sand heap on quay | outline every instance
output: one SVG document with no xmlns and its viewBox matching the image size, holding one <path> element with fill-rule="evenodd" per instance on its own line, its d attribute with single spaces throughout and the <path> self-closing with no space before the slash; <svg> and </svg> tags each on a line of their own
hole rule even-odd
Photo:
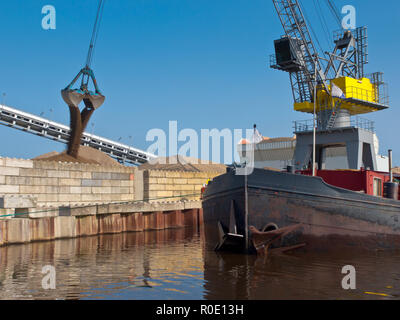
<svg viewBox="0 0 400 320">
<path fill-rule="evenodd" d="M 31 160 L 54 161 L 66 162 L 75 163 L 81 163 L 96 164 L 108 166 L 122 166 L 121 164 L 103 152 L 93 148 L 86 146 L 80 146 L 77 159 L 67 154 L 66 151 L 60 153 L 55 151 L 41 155 Z"/>
<path fill-rule="evenodd" d="M 226 166 L 222 164 L 216 163 L 210 161 L 206 161 L 194 158 L 182 156 L 171 156 L 173 157 L 164 158 L 160 157 L 153 161 L 143 164 L 138 168 L 141 170 L 157 170 L 166 171 L 189 172 L 208 172 L 221 173 L 221 174 L 226 172 Z"/>
</svg>

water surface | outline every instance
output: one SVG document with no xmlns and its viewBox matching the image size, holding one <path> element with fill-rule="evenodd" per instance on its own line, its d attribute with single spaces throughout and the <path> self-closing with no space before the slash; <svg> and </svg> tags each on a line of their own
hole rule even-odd
<svg viewBox="0 0 400 320">
<path fill-rule="evenodd" d="M 298 252 L 290 255 L 273 255 L 266 258 L 260 257 L 230 254 L 218 254 L 205 248 L 203 236 L 197 230 L 185 229 L 169 230 L 139 233 L 130 233 L 26 244 L 0 248 L 0 299 L 206 299 L 400 299 L 400 252 L 375 252 L 371 253 L 341 252 L 333 254 L 307 253 Z M 356 290 L 343 290 L 341 283 L 344 276 L 341 272 L 344 265 L 353 265 L 356 269 Z M 42 288 L 42 268 L 47 265 L 54 266 L 56 273 L 56 290 L 46 290 Z"/>
</svg>

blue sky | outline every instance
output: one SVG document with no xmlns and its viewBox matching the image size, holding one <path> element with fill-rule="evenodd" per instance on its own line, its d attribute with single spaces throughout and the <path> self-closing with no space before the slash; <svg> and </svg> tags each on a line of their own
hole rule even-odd
<svg viewBox="0 0 400 320">
<path fill-rule="evenodd" d="M 168 129 L 168 120 L 177 120 L 179 129 L 192 128 L 199 132 L 203 128 L 231 129 L 250 128 L 256 122 L 262 135 L 273 137 L 292 135 L 292 120 L 309 119 L 308 115 L 294 112 L 288 75 L 268 68 L 269 55 L 273 53 L 273 40 L 284 34 L 271 0 L 198 0 L 107 0 L 93 65 L 100 88 L 107 97 L 106 103 L 92 117 L 94 133 L 145 149 L 151 144 L 145 141 L 146 133 L 153 128 Z M 75 0 L 25 0 L 21 1 L 0 1 L 1 48 L 0 53 L 0 94 L 6 93 L 5 104 L 36 114 L 43 112 L 45 117 L 68 124 L 68 110 L 60 95 L 60 90 L 68 84 L 84 64 L 98 0 L 79 1 Z M 382 152 L 389 148 L 394 148 L 395 158 L 400 159 L 400 146 L 397 131 L 400 115 L 400 93 L 397 89 L 399 72 L 398 55 L 400 48 L 398 31 L 400 27 L 400 2 L 393 0 L 378 2 L 374 0 L 343 1 L 335 0 L 337 7 L 350 4 L 357 8 L 357 26 L 367 25 L 369 36 L 369 59 L 368 72 L 383 71 L 389 86 L 391 109 L 364 117 L 375 121 Z M 29 158 L 53 150 L 63 151 L 63 145 L 8 128 L 0 126 L 0 156 Z M 302 0 L 321 44 L 327 51 L 332 49 L 323 33 L 313 0 Z M 41 26 L 43 5 L 52 5 L 56 8 L 57 29 L 44 31 Z M 326 11 L 325 18 L 333 31 L 335 27 L 333 16 Z M 326 2 L 319 0 L 324 9 Z"/>
</svg>

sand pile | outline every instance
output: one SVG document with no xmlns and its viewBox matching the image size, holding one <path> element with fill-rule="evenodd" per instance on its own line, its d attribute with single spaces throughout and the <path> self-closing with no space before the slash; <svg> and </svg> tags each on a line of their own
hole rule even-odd
<svg viewBox="0 0 400 320">
<path fill-rule="evenodd" d="M 80 146 L 77 159 L 68 155 L 65 151 L 61 153 L 55 151 L 41 155 L 32 160 L 51 161 L 72 162 L 96 164 L 112 166 L 123 166 L 119 162 L 115 160 L 103 152 L 93 148 L 86 146 Z"/>
<path fill-rule="evenodd" d="M 168 158 L 158 158 L 153 162 L 146 163 L 139 166 L 139 170 L 147 170 L 145 169 L 154 170 L 181 171 L 192 172 L 215 172 L 226 173 L 226 166 L 222 164 L 216 163 L 209 161 L 203 161 L 199 159 L 181 156 L 173 156 Z"/>
</svg>

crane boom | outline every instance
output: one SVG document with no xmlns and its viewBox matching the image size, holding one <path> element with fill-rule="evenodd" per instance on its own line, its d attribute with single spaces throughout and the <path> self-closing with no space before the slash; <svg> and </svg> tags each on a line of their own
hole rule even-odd
<svg viewBox="0 0 400 320">
<path fill-rule="evenodd" d="M 327 90 L 326 77 L 316 49 L 311 37 L 308 27 L 298 0 L 273 0 L 274 5 L 278 14 L 280 20 L 290 44 L 291 49 L 296 55 L 295 59 L 298 61 L 298 67 L 292 72 L 290 72 L 294 98 L 295 102 L 313 101 L 313 94 L 316 81 L 323 84 Z M 317 79 L 315 79 L 315 73 L 317 73 Z"/>
</svg>

